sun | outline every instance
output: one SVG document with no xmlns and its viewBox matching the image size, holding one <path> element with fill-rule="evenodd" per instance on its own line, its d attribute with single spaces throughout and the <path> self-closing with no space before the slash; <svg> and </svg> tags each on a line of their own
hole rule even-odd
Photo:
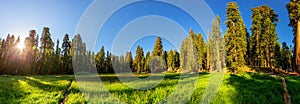
<svg viewBox="0 0 300 104">
<path fill-rule="evenodd" d="M 19 50 L 23 50 L 24 46 L 24 44 L 25 43 L 21 42 L 17 45 L 17 47 Z"/>
</svg>

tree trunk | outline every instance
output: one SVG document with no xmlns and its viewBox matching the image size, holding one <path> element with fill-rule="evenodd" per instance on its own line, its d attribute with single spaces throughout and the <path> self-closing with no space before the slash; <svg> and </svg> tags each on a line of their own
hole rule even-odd
<svg viewBox="0 0 300 104">
<path fill-rule="evenodd" d="M 300 73 L 300 20 L 298 20 L 297 24 L 297 28 L 295 36 L 295 56 L 294 54 L 295 58 L 295 67 L 298 73 L 299 71 Z"/>
</svg>

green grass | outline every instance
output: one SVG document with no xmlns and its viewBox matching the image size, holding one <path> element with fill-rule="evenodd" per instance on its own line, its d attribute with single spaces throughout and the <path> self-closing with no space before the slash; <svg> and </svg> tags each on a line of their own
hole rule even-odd
<svg viewBox="0 0 300 104">
<path fill-rule="evenodd" d="M 283 91 L 281 81 L 279 78 L 275 78 L 268 75 L 251 73 L 243 73 L 236 75 L 225 74 L 223 80 L 219 80 L 224 76 L 220 74 L 211 74 L 203 73 L 199 75 L 197 74 L 182 74 L 167 74 L 163 78 L 162 74 L 157 74 L 153 75 L 153 79 L 146 81 L 135 80 L 127 82 L 121 82 L 115 74 L 104 74 L 100 76 L 102 84 L 92 78 L 98 78 L 98 75 L 80 76 L 83 79 L 71 82 L 73 76 L 23 76 L 25 77 L 18 76 L 0 77 L 0 99 L 1 103 L 57 103 L 63 99 L 63 93 L 69 88 L 67 88 L 71 83 L 70 90 L 70 94 L 68 95 L 67 104 L 98 103 L 136 103 L 140 104 L 149 103 L 157 103 L 161 102 L 166 103 L 182 103 L 187 102 L 192 104 L 201 102 L 203 96 L 209 97 L 203 101 L 210 102 L 216 104 L 241 104 L 245 103 L 249 104 L 256 103 L 284 103 L 283 98 Z M 299 83 L 300 79 L 297 77 L 292 77 L 287 80 L 289 90 L 292 97 L 293 103 L 299 103 L 299 88 Z M 122 79 L 133 78 L 129 74 L 124 74 L 120 76 Z M 147 80 L 149 74 L 137 75 L 142 79 Z M 218 90 L 215 97 L 211 94 Z M 191 97 L 186 101 L 187 97 L 191 93 Z M 147 86 L 151 86 L 154 88 L 147 88 Z M 218 83 L 222 83 L 219 88 Z M 144 90 L 134 89 L 136 88 L 140 88 Z M 163 80 L 159 80 L 162 76 Z"/>
<path fill-rule="evenodd" d="M 70 92 L 67 99 L 66 103 L 69 104 L 77 104 L 86 103 L 86 99 L 85 101 L 84 97 L 80 91 L 78 87 L 76 82 L 74 81 L 73 81 L 70 87 Z"/>
<path fill-rule="evenodd" d="M 253 73 L 242 73 L 244 74 L 234 75 L 226 75 L 217 95 L 213 102 L 213 103 L 218 104 L 282 104 L 284 103 L 283 94 L 284 92 L 282 86 L 281 79 L 279 78 L 275 78 L 268 75 Z"/>
<path fill-rule="evenodd" d="M 286 78 L 287 88 L 289 92 L 289 93 L 291 96 L 291 100 L 293 104 L 299 104 L 300 102 L 300 77 L 292 76 Z"/>
<path fill-rule="evenodd" d="M 234 75 L 226 74 L 223 81 L 221 86 L 214 99 L 209 99 L 212 103 L 217 104 L 235 104 L 268 103 L 284 103 L 283 96 L 283 91 L 281 81 L 279 78 L 275 78 L 268 75 L 251 73 L 242 73 L 244 74 Z M 82 94 L 88 99 L 83 102 L 102 102 L 119 101 L 127 103 L 156 103 L 160 102 L 174 91 L 178 82 L 180 76 L 177 74 L 171 74 L 166 76 L 164 80 L 157 87 L 147 90 L 137 90 L 129 87 L 122 83 L 113 75 L 105 75 L 101 76 L 105 87 L 109 90 L 113 97 L 108 97 L 99 93 L 104 91 L 103 90 L 95 87 L 90 87 L 96 82 L 81 82 L 81 84 L 84 84 L 83 89 L 87 92 Z M 218 81 L 214 78 L 209 78 L 213 76 L 210 74 L 203 74 L 199 76 L 190 76 L 187 82 L 194 79 L 199 78 L 197 85 L 191 98 L 186 102 L 190 103 L 200 103 L 206 87 L 208 85 L 215 85 Z M 186 90 L 194 90 L 189 88 L 190 84 L 186 83 L 178 93 L 180 95 L 178 96 L 186 94 Z M 176 102 L 179 103 L 183 101 L 174 98 L 175 99 L 169 98 L 170 102 L 166 101 L 163 103 L 172 103 Z M 138 82 L 134 82 L 138 85 L 140 84 L 138 83 L 147 84 L 151 83 L 151 81 L 146 83 Z M 78 101 L 74 100 L 77 102 L 82 102 Z"/>
<path fill-rule="evenodd" d="M 73 78 L 70 76 L 5 76 L 1 76 L 0 79 L 0 102 L 5 104 L 9 103 L 13 104 L 20 103 L 27 103 L 25 104 L 32 103 L 46 103 L 48 104 L 59 103 L 59 101 L 63 99 L 63 94 L 67 88 L 67 87 L 70 83 L 70 80 Z"/>
<path fill-rule="evenodd" d="M 184 78 L 180 79 L 180 74 L 168 74 L 164 77 L 160 74 L 154 75 L 153 79 L 148 81 L 140 81 L 136 80 L 124 83 L 119 80 L 116 75 L 109 75 L 100 75 L 102 82 L 103 80 L 103 85 L 97 84 L 100 82 L 92 81 L 80 81 L 76 83 L 80 83 L 81 90 L 83 90 L 82 94 L 85 96 L 86 100 L 80 100 L 82 99 L 75 100 L 81 95 L 76 95 L 76 93 L 70 95 L 68 100 L 78 103 L 83 103 L 87 101 L 90 102 L 96 102 L 111 103 L 115 102 L 136 103 L 158 103 L 166 97 L 170 95 L 175 89 L 176 91 L 176 86 L 180 83 L 183 83 L 182 89 L 186 88 L 193 87 L 189 81 L 201 80 L 203 83 L 197 83 L 197 93 L 193 95 L 201 96 L 204 89 L 205 89 L 207 80 L 208 80 L 209 76 L 208 74 L 203 74 L 199 76 L 196 74 L 186 74 Z M 187 95 L 185 90 L 177 90 L 179 95 L 175 95 L 173 99 L 172 97 L 172 102 L 182 102 L 181 100 L 175 99 L 176 97 L 181 96 Z M 146 90 L 141 90 L 132 88 L 130 87 L 134 87 L 147 88 L 147 86 L 154 86 Z M 135 76 L 131 76 L 124 75 L 120 76 L 124 79 L 133 77 Z M 141 75 L 139 76 L 142 80 L 148 78 L 148 76 Z M 78 91 L 78 87 L 74 86 L 75 92 Z M 109 92 L 110 96 L 105 91 L 106 88 Z M 158 80 L 161 76 L 164 80 Z M 192 91 L 194 89 L 186 89 Z M 179 83 L 179 78 L 181 81 Z"/>
</svg>

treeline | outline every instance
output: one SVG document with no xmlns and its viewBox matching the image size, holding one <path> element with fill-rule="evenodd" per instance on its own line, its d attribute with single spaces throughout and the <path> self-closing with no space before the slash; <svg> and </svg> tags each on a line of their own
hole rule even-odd
<svg viewBox="0 0 300 104">
<path fill-rule="evenodd" d="M 156 43 L 152 52 L 148 52 L 147 51 L 145 55 L 143 48 L 141 46 L 137 46 L 136 53 L 135 51 L 135 56 L 134 58 L 131 52 L 127 52 L 125 56 L 123 55 L 119 56 L 113 55 L 108 51 L 105 53 L 103 45 L 100 51 L 95 55 L 96 67 L 98 72 L 103 73 L 107 73 L 122 72 L 120 73 L 126 72 L 145 73 L 162 72 L 169 68 L 168 70 L 173 71 L 179 68 L 179 54 L 176 50 L 172 50 L 166 51 L 163 50 L 162 41 L 160 37 L 158 37 L 156 41 Z"/>
<path fill-rule="evenodd" d="M 182 42 L 180 53 L 176 50 L 163 50 L 162 41 L 160 37 L 157 38 L 152 52 L 144 52 L 143 47 L 138 46 L 135 53 L 128 52 L 124 55 L 117 56 L 105 50 L 103 45 L 99 52 L 95 53 L 86 49 L 86 45 L 79 34 L 74 36 L 72 41 L 67 33 L 62 39 L 62 44 L 60 47 L 58 39 L 55 44 L 51 38 L 50 29 L 45 26 L 40 38 L 34 29 L 30 31 L 24 42 L 25 46 L 21 51 L 16 47 L 20 42 L 20 38 L 13 35 L 8 35 L 6 39 L 0 39 L 0 74 L 21 75 L 31 75 L 36 74 L 40 75 L 51 74 L 73 74 L 73 68 L 79 69 L 83 72 L 92 72 L 96 68 L 98 73 L 132 72 L 139 73 L 151 73 L 167 71 L 189 71 L 221 71 L 226 68 L 233 72 L 240 71 L 244 66 L 257 67 L 261 67 L 273 69 L 276 68 L 285 70 L 290 69 L 294 71 L 299 71 L 297 57 L 294 57 L 297 52 L 297 48 L 293 49 L 292 46 L 287 46 L 286 42 L 279 43 L 276 30 L 276 26 L 279 21 L 278 16 L 273 9 L 266 5 L 259 6 L 251 9 L 252 13 L 252 26 L 247 30 L 236 2 L 228 2 L 226 10 L 226 18 L 225 23 L 227 28 L 223 36 L 220 28 L 221 22 L 219 15 L 212 22 L 212 30 L 207 32 L 207 41 L 204 41 L 204 36 L 200 33 L 195 33 L 191 28 L 188 36 Z M 300 1 L 291 0 L 287 7 L 290 17 L 290 26 L 292 26 L 295 34 L 297 33 L 297 22 L 300 18 L 300 14 L 294 10 L 299 10 Z M 294 44 L 299 43 L 297 35 L 295 35 Z M 250 30 L 251 34 L 247 31 Z"/>
<path fill-rule="evenodd" d="M 24 43 L 25 47 L 21 50 L 17 47 L 20 42 L 20 37 L 16 37 L 13 35 L 8 34 L 6 39 L 1 39 L 0 50 L 0 74 L 21 75 L 26 75 L 37 74 L 41 75 L 48 74 L 73 74 L 72 67 L 71 53 L 71 43 L 67 34 L 63 37 L 62 47 L 58 46 L 60 40 L 57 40 L 55 48 L 54 47 L 55 44 L 51 38 L 51 35 L 48 27 L 44 27 L 41 38 L 40 39 L 35 30 L 30 30 L 28 37 L 25 38 Z"/>
</svg>

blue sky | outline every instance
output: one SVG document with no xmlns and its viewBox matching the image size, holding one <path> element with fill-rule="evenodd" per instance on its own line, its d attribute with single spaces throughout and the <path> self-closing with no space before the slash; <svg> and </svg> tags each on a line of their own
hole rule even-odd
<svg viewBox="0 0 300 104">
<path fill-rule="evenodd" d="M 82 14 L 92 1 L 90 0 L 0 0 L 0 38 L 6 38 L 7 34 L 13 34 L 18 36 L 25 37 L 29 35 L 29 30 L 34 29 L 36 30 L 38 34 L 41 34 L 43 27 L 49 27 L 53 38 L 52 39 L 56 42 L 57 38 L 61 40 L 66 33 L 67 33 L 73 36 L 78 22 Z"/>
<path fill-rule="evenodd" d="M 165 17 L 165 21 L 162 21 L 160 26 L 156 24 L 144 26 L 140 26 L 137 30 L 147 33 L 145 38 L 141 38 L 137 40 L 132 44 L 131 51 L 135 51 L 135 47 L 138 45 L 142 45 L 145 51 L 151 51 L 155 41 L 155 36 L 164 34 L 163 40 L 163 44 L 167 50 L 174 49 L 180 44 L 183 37 L 187 36 L 187 32 L 189 28 L 193 28 L 197 34 L 199 32 L 206 36 L 203 31 L 208 31 L 206 30 L 202 30 L 189 15 L 185 12 L 171 5 L 163 4 L 157 4 L 150 2 L 145 2 L 141 3 L 136 3 L 124 7 L 113 14 L 104 25 L 103 29 L 99 31 L 99 35 L 96 42 L 95 51 L 99 50 L 100 46 L 103 45 L 109 50 L 113 49 L 113 42 L 115 39 L 117 33 L 131 33 L 127 35 L 128 40 L 133 35 L 143 35 L 141 34 L 134 34 L 135 31 L 126 32 L 124 26 L 128 26 L 128 24 L 132 24 L 130 29 L 136 27 L 137 22 L 144 23 L 147 19 L 141 17 L 141 16 L 154 15 Z M 92 0 L 0 0 L 0 37 L 5 39 L 7 34 L 12 34 L 19 35 L 23 38 L 28 36 L 28 31 L 32 29 L 36 29 L 38 34 L 41 34 L 43 27 L 49 27 L 54 41 L 56 42 L 57 38 L 61 40 L 66 33 L 73 37 L 75 33 L 77 25 L 81 17 L 92 2 Z M 273 8 L 279 16 L 280 21 L 277 26 L 277 32 L 281 42 L 287 42 L 288 44 L 292 44 L 292 28 L 288 27 L 289 19 L 285 6 L 288 0 L 279 0 L 271 2 L 273 0 L 217 0 L 205 0 L 216 15 L 220 15 L 222 23 L 222 30 L 224 33 L 226 28 L 224 24 L 225 18 L 226 3 L 232 1 L 236 1 L 239 5 L 242 16 L 248 29 L 251 27 L 251 8 L 266 4 Z M 158 31 L 151 33 L 146 32 L 141 30 L 146 29 L 150 30 L 154 28 L 158 28 L 167 29 L 165 33 Z M 173 22 L 174 28 L 178 25 L 183 27 L 179 29 L 168 28 L 168 24 L 172 24 Z M 169 38 L 176 38 L 180 41 L 170 41 Z M 195 9 L 195 11 L 199 11 L 201 14 L 201 7 Z M 89 36 L 85 34 L 80 34 L 84 37 Z M 115 47 L 123 47 L 121 45 L 115 45 Z M 143 19 L 145 21 L 138 21 Z"/>
</svg>

